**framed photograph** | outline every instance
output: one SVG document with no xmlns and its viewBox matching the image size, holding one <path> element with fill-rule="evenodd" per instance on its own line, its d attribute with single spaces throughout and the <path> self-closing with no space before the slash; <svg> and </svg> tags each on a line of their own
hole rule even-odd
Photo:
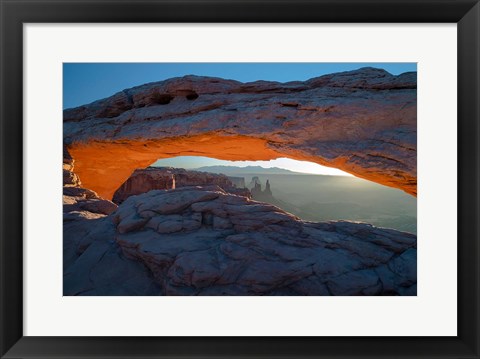
<svg viewBox="0 0 480 359">
<path fill-rule="evenodd" d="M 2 11 L 1 172 L 1 313 L 0 354 L 2 358 L 97 357 L 377 357 L 479 358 L 479 116 L 480 6 L 478 1 L 268 1 L 245 2 L 163 1 L 0 1 Z"/>
</svg>

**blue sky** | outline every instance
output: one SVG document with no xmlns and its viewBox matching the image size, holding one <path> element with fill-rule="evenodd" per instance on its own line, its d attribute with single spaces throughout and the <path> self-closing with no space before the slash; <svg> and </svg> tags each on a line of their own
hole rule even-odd
<svg viewBox="0 0 480 359">
<path fill-rule="evenodd" d="M 243 82 L 262 80 L 285 82 L 298 80 L 302 81 L 330 73 L 353 70 L 363 67 L 373 67 L 382 68 L 395 75 L 417 69 L 416 63 L 63 63 L 63 109 L 80 106 L 112 95 L 122 90 L 147 83 L 188 75 L 210 76 L 236 80 Z M 264 167 L 279 167 L 299 172 L 330 175 L 347 175 L 342 171 L 321 166 L 316 164 L 282 158 L 270 161 L 224 161 L 203 157 L 196 157 L 184 156 L 157 161 L 154 165 L 190 168 L 217 165 L 231 165 L 243 167 L 251 165 L 260 165 Z"/>
<path fill-rule="evenodd" d="M 308 79 L 330 73 L 352 70 L 368 66 L 382 68 L 393 74 L 397 74 L 409 71 L 416 71 L 416 63 L 63 63 L 63 108 L 77 107 L 112 95 L 124 89 L 150 82 L 160 81 L 165 79 L 193 74 L 201 76 L 211 76 L 247 82 L 259 80 L 266 80 L 283 82 Z"/>
</svg>

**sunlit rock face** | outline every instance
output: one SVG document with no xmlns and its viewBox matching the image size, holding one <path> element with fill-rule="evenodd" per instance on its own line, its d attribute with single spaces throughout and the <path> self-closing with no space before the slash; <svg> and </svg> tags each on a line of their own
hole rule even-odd
<svg viewBox="0 0 480 359">
<path fill-rule="evenodd" d="M 190 76 L 151 83 L 125 90 L 109 98 L 76 108 L 64 110 L 64 139 L 75 162 L 75 170 L 84 185 L 110 200 L 116 189 L 138 168 L 146 167 L 160 158 L 197 155 L 226 160 L 267 160 L 283 157 L 309 161 L 340 169 L 366 179 L 403 190 L 416 196 L 416 73 L 412 72 L 394 76 L 381 69 L 365 68 L 360 70 L 327 75 L 302 82 L 281 83 L 261 81 L 245 83 L 217 78 Z"/>
<path fill-rule="evenodd" d="M 149 167 L 135 170 L 132 174 L 114 193 L 112 201 L 115 203 L 119 204 L 132 195 L 136 195 L 157 189 L 175 189 L 175 177 L 171 170 L 166 169 L 162 170 L 156 168 Z"/>
<path fill-rule="evenodd" d="M 63 160 L 63 201 L 64 221 L 66 221 L 77 216 L 88 218 L 95 218 L 103 215 L 107 215 L 116 210 L 117 206 L 113 203 L 100 197 L 93 191 L 83 187 L 79 177 L 74 171 L 74 166 L 75 162 L 70 155 L 67 149 L 64 147 Z"/>
<path fill-rule="evenodd" d="M 304 221 L 274 206 L 227 193 L 217 186 L 203 187 L 186 187 L 173 190 L 156 190 L 137 196 L 131 196 L 107 217 L 96 220 L 89 233 L 82 235 L 77 246 L 77 255 L 65 264 L 64 295 L 416 295 L 416 236 L 398 231 L 378 228 L 363 223 L 339 222 L 316 223 Z"/>
<path fill-rule="evenodd" d="M 91 236 L 87 238 L 86 235 L 92 233 L 92 229 L 96 227 L 95 223 L 103 221 L 110 214 L 117 209 L 117 205 L 108 200 L 101 198 L 93 191 L 83 187 L 79 177 L 74 171 L 75 163 L 67 150 L 64 146 L 63 153 L 63 258 L 64 268 L 75 261 L 85 248 L 89 246 L 94 237 Z"/>
</svg>

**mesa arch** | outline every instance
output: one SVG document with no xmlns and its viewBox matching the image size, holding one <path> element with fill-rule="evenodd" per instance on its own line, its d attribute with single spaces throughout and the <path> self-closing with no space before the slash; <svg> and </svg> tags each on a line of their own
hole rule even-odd
<svg viewBox="0 0 480 359">
<path fill-rule="evenodd" d="M 75 162 L 75 170 L 85 187 L 95 191 L 104 198 L 111 199 L 115 191 L 130 175 L 134 169 L 148 166 L 160 158 L 189 155 L 196 155 L 228 160 L 267 160 L 282 157 L 309 161 L 340 169 L 353 175 L 385 185 L 401 189 L 416 197 L 416 124 L 417 112 L 416 89 L 416 71 L 394 76 L 381 69 L 365 68 L 359 70 L 327 75 L 301 82 L 282 83 L 261 81 L 246 83 L 209 77 L 189 76 L 151 83 L 125 90 L 105 99 L 64 111 L 64 141 Z"/>
</svg>

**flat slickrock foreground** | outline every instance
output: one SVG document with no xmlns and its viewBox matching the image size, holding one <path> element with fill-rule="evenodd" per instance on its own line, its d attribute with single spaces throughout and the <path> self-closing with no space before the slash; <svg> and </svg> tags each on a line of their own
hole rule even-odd
<svg viewBox="0 0 480 359">
<path fill-rule="evenodd" d="M 339 222 L 317 223 L 304 221 L 274 206 L 225 192 L 218 186 L 201 187 L 185 187 L 172 190 L 156 190 L 130 197 L 111 214 L 93 214 L 84 210 L 76 210 L 64 214 L 64 295 L 416 295 L 416 235 L 371 226 L 363 223 Z"/>
</svg>

